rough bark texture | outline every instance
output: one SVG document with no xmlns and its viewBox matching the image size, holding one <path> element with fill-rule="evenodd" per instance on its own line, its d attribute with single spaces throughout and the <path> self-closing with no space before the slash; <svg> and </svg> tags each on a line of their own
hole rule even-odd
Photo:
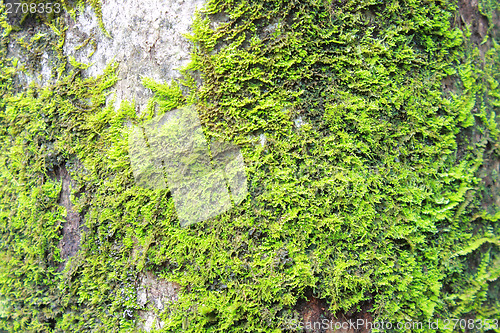
<svg viewBox="0 0 500 333">
<path fill-rule="evenodd" d="M 152 95 L 142 84 L 142 78 L 146 77 L 168 82 L 175 78 L 180 78 L 179 69 L 188 64 L 190 55 L 190 44 L 184 35 L 188 33 L 196 10 L 201 8 L 204 0 L 151 0 L 143 1 L 135 0 L 129 1 L 119 0 L 117 1 L 102 1 L 102 20 L 109 36 L 99 27 L 98 19 L 91 8 L 87 7 L 83 14 L 77 17 L 76 22 L 67 16 L 69 28 L 66 34 L 67 40 L 64 49 L 67 54 L 75 57 L 78 61 L 92 65 L 85 71 L 85 75 L 95 76 L 101 73 L 110 62 L 115 61 L 119 63 L 119 82 L 115 85 L 116 101 L 116 107 L 123 100 L 135 100 L 137 109 L 143 111 L 148 100 Z"/>
<path fill-rule="evenodd" d="M 68 27 L 65 37 L 64 54 L 74 57 L 77 61 L 90 66 L 82 71 L 84 77 L 97 77 L 113 61 L 118 62 L 118 81 L 112 89 L 116 107 L 126 100 L 136 102 L 135 110 L 138 115 L 144 112 L 153 93 L 143 86 L 141 82 L 144 77 L 166 82 L 183 77 L 178 70 L 190 62 L 191 45 L 183 35 L 189 33 L 195 11 L 203 6 L 204 0 L 129 0 L 105 0 L 101 7 L 102 21 L 106 30 L 102 30 L 94 10 L 89 6 L 74 20 L 68 14 L 63 17 Z M 123 292 L 126 284 L 134 286 L 132 296 L 137 299 L 139 322 L 137 327 L 148 332 L 165 327 L 160 314 L 169 312 L 169 306 L 177 302 L 182 288 L 180 284 L 168 281 L 144 267 L 142 271 L 121 286 Z M 373 301 L 365 301 L 350 310 L 331 313 L 329 301 L 308 294 L 306 300 L 300 300 L 290 307 L 305 326 L 303 333 L 367 333 L 372 330 L 364 328 L 354 330 L 350 328 L 337 330 L 306 327 L 317 327 L 326 319 L 331 326 L 361 319 L 368 323 L 374 320 Z M 64 262 L 58 264 L 58 272 L 62 271 L 67 261 L 81 250 L 81 233 L 84 227 L 83 213 L 77 212 L 71 200 L 72 195 L 80 195 L 73 190 L 74 181 L 66 166 L 66 160 L 54 160 L 56 167 L 48 172 L 62 186 L 56 202 L 67 210 L 60 231 L 61 237 L 58 247 Z M 34 84 L 45 86 L 55 82 L 53 64 L 57 62 L 57 54 L 44 50 L 43 44 L 27 53 L 16 43 L 10 43 L 6 57 L 16 57 L 33 66 L 25 72 L 20 72 L 15 80 L 18 87 Z M 454 20 L 454 24 L 464 30 L 470 29 L 472 43 L 476 44 L 483 57 L 492 46 L 491 40 L 485 40 L 490 25 L 493 36 L 499 36 L 500 19 L 496 11 L 490 21 L 479 12 L 478 0 L 458 0 L 458 13 Z M 486 189 L 482 196 L 481 207 L 493 215 L 500 204 L 500 158 L 493 152 L 499 149 L 497 144 L 488 143 L 485 163 L 479 169 L 478 175 L 485 184 Z M 457 152 L 458 160 L 465 156 L 467 145 L 480 143 L 484 136 L 475 129 L 470 127 L 459 136 Z M 38 33 L 46 33 L 56 40 L 50 29 L 33 21 L 27 23 L 28 29 L 17 33 L 17 37 L 31 38 Z M 148 249 L 156 240 L 141 245 L 132 235 L 131 261 L 138 262 L 144 258 Z M 278 30 L 278 23 L 273 21 L 255 33 L 261 38 L 266 39 Z M 224 12 L 212 16 L 211 28 L 221 27 L 230 20 Z M 457 92 L 457 80 L 450 77 L 442 81 L 444 91 L 449 94 Z M 491 250 L 484 248 L 469 261 L 471 270 L 479 270 L 482 255 Z M 262 239 L 269 236 L 258 231 L 259 237 L 253 236 L 256 229 L 252 228 L 249 237 L 255 247 L 262 246 Z M 228 287 L 211 276 L 211 288 L 223 294 Z M 300 116 L 292 118 L 297 130 L 311 125 Z M 348 1 L 342 0 L 331 4 L 332 13 L 338 10 Z M 225 41 L 220 41 L 212 52 L 217 52 L 229 44 Z M 396 244 L 413 249 L 413 245 L 402 238 Z M 260 134 L 260 143 L 262 147 L 268 146 L 266 134 Z M 207 318 L 215 317 L 216 309 L 207 309 Z M 235 235 L 235 242 L 247 237 L 243 230 L 241 235 Z M 134 314 L 128 308 L 122 316 L 127 319 Z M 498 284 L 490 288 L 491 294 L 498 293 Z M 247 265 L 246 256 L 241 256 L 241 266 Z M 294 261 L 287 259 L 280 267 L 284 267 Z M 175 263 L 168 262 L 168 267 L 177 268 Z M 249 247 L 245 244 L 246 248 L 236 249 L 244 253 Z M 20 17 L 13 17 L 10 22 L 16 22 Z M 285 215 L 276 220 L 284 220 Z"/>
<path fill-rule="evenodd" d="M 61 250 L 61 257 L 65 260 L 75 255 L 79 249 L 80 245 L 80 240 L 81 228 L 83 224 L 82 218 L 79 213 L 74 210 L 70 197 L 72 193 L 72 180 L 65 166 L 61 166 L 55 170 L 56 179 L 61 182 L 61 191 L 59 195 L 58 203 L 64 207 L 65 207 L 67 213 L 66 217 L 66 221 L 63 225 L 62 232 L 62 237 L 59 246 Z M 61 267 L 63 267 L 63 263 L 61 263 Z"/>
<path fill-rule="evenodd" d="M 140 311 L 140 315 L 144 322 L 142 327 L 148 332 L 154 328 L 158 329 L 162 328 L 163 324 L 159 317 L 155 313 L 168 309 L 178 298 L 178 294 L 180 287 L 178 284 L 160 279 L 150 272 L 146 272 L 138 278 L 137 295 L 137 300 L 139 305 L 149 307 L 151 311 Z"/>
</svg>

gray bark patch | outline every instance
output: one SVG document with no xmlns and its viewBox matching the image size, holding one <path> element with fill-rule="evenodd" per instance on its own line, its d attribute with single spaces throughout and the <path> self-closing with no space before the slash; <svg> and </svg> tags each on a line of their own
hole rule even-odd
<svg viewBox="0 0 500 333">
<path fill-rule="evenodd" d="M 77 61 L 92 65 L 85 71 L 85 75 L 94 76 L 100 75 L 109 63 L 115 61 L 119 63 L 119 80 L 116 85 L 116 107 L 123 100 L 135 100 L 138 110 L 144 110 L 149 99 L 152 95 L 150 91 L 142 86 L 142 77 L 148 77 L 158 80 L 168 81 L 182 77 L 178 70 L 190 62 L 191 44 L 183 35 L 190 33 L 190 27 L 193 21 L 196 9 L 200 9 L 204 5 L 204 0 L 117 0 L 102 2 L 102 16 L 104 25 L 111 38 L 100 29 L 97 18 L 90 7 L 86 7 L 85 11 L 74 21 L 67 15 L 69 28 L 66 33 L 65 53 L 74 57 Z M 93 42 L 88 42 L 89 37 Z"/>
<path fill-rule="evenodd" d="M 60 266 L 59 269 L 63 268 L 67 259 L 73 256 L 78 252 L 80 245 L 82 219 L 79 213 L 74 210 L 73 205 L 70 199 L 71 191 L 71 187 L 72 180 L 65 166 L 64 165 L 54 168 L 56 179 L 62 183 L 61 190 L 58 201 L 60 205 L 66 208 L 67 213 L 66 220 L 63 224 L 62 237 L 59 243 L 59 247 L 61 251 L 61 258 L 65 260 Z"/>
<path fill-rule="evenodd" d="M 137 301 L 139 305 L 147 309 L 146 311 L 139 311 L 139 315 L 143 322 L 138 326 L 149 333 L 153 329 L 161 329 L 164 324 L 159 318 L 158 314 L 166 310 L 168 311 L 169 305 L 177 301 L 180 288 L 180 285 L 174 282 L 170 282 L 160 278 L 157 278 L 152 272 L 145 272 L 144 274 L 140 274 L 137 292 Z"/>
</svg>

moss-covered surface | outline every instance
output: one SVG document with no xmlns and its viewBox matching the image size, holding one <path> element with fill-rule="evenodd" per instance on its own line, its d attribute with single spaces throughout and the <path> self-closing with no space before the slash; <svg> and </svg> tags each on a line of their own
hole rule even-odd
<svg viewBox="0 0 500 333">
<path fill-rule="evenodd" d="M 302 319 L 296 307 L 307 294 L 326 301 L 330 313 L 357 311 L 369 303 L 373 320 L 401 321 L 456 318 L 499 319 L 500 242 L 498 196 L 499 174 L 500 42 L 492 24 L 500 9 L 497 0 L 480 0 L 480 9 L 490 22 L 482 53 L 466 25 L 460 30 L 458 8 L 452 1 L 390 1 L 361 0 L 257 1 L 209 0 L 193 26 L 194 58 L 184 72 L 186 80 L 168 85 L 145 80 L 144 85 L 156 92 L 147 114 L 136 116 L 133 105 L 123 103 L 118 110 L 104 102 L 117 77 L 114 64 L 99 78 L 81 78 L 82 66 L 61 54 L 64 32 L 63 20 L 54 17 L 50 34 L 24 41 L 28 54 L 40 39 L 60 57 L 53 73 L 56 82 L 45 86 L 15 87 L 14 76 L 28 67 L 6 56 L 6 47 L 14 38 L 3 15 L 0 124 L 0 332 L 131 332 L 143 307 L 137 300 L 137 277 L 145 270 L 182 286 L 178 301 L 161 314 L 165 332 L 286 332 L 285 322 Z M 128 123 L 138 123 L 185 104 L 196 104 L 208 139 L 232 141 L 240 145 L 246 165 L 249 195 L 239 206 L 215 218 L 183 228 L 179 225 L 170 193 L 167 189 L 151 190 L 135 186 L 128 156 Z M 76 185 L 71 200 L 85 221 L 79 252 L 64 264 L 59 244 L 66 211 L 58 202 L 61 185 L 53 171 L 64 164 Z M 266 145 L 259 145 L 259 136 L 265 135 Z"/>
</svg>

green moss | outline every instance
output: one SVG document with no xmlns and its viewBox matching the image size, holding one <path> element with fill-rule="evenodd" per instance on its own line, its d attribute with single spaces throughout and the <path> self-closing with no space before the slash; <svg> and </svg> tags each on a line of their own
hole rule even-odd
<svg viewBox="0 0 500 333">
<path fill-rule="evenodd" d="M 146 79 L 142 83 L 155 93 L 144 116 L 136 117 L 133 105 L 124 102 L 118 111 L 104 100 L 116 80 L 116 66 L 110 66 L 101 77 L 82 79 L 78 64 L 61 54 L 55 83 L 42 88 L 34 85 L 20 93 L 14 88 L 13 77 L 23 67 L 6 58 L 8 27 L 3 20 L 0 121 L 1 125 L 0 196 L 0 328 L 9 332 L 84 331 L 129 332 L 136 323 L 138 310 L 146 310 L 136 300 L 137 274 L 146 270 L 183 286 L 177 302 L 161 315 L 167 332 L 281 332 L 285 321 L 298 317 L 294 306 L 310 292 L 327 301 L 331 312 L 356 310 L 369 301 L 375 318 L 394 322 L 435 318 L 498 318 L 499 237 L 498 212 L 480 175 L 493 172 L 488 163 L 499 158 L 498 128 L 500 47 L 490 28 L 490 48 L 483 56 L 463 32 L 451 24 L 458 8 L 450 1 L 404 1 L 387 4 L 380 1 L 209 1 L 193 26 L 194 54 L 182 81 L 166 85 Z M 249 194 L 242 204 L 216 218 L 184 228 L 180 227 L 169 190 L 148 190 L 135 185 L 128 156 L 128 122 L 139 124 L 183 104 L 196 104 L 208 139 L 238 142 L 245 160 Z M 58 272 L 61 261 L 58 245 L 65 213 L 57 200 L 61 185 L 54 176 L 53 169 L 65 163 L 75 184 L 73 202 L 86 221 L 80 251 Z M 64 27 L 53 24 L 55 53 L 61 51 Z M 481 10 L 491 18 L 496 4 L 482 1 Z M 222 12 L 229 20 L 213 29 L 211 23 Z M 197 74 L 203 78 L 201 86 L 196 85 Z M 258 144 L 263 133 L 267 145 Z"/>
<path fill-rule="evenodd" d="M 275 328 L 307 287 L 329 302 L 331 311 L 350 310 L 365 301 L 372 302 L 378 318 L 392 321 L 431 318 L 438 313 L 443 316 L 490 315 L 498 305 L 492 298 L 485 297 L 466 311 L 454 299 L 462 297 L 470 302 L 474 296 L 456 286 L 470 283 L 479 277 L 467 271 L 467 256 L 452 256 L 489 230 L 498 236 L 498 227 L 493 223 L 471 218 L 482 212 L 478 171 L 486 158 L 497 156 L 498 150 L 484 149 L 498 141 L 495 98 L 498 60 L 498 48 L 493 45 L 484 64 L 488 71 L 478 66 L 479 55 L 474 45 L 466 43 L 462 32 L 449 24 L 456 9 L 452 4 L 430 2 L 424 6 L 410 1 L 391 6 L 376 2 L 349 1 L 339 6 L 322 2 L 213 2 L 207 4 L 207 14 L 227 13 L 231 19 L 212 32 L 208 21 L 201 16 L 195 25 L 192 39 L 198 47 L 194 58 L 202 74 L 204 84 L 200 91 L 202 114 L 209 136 L 230 139 L 244 145 L 251 187 L 249 201 L 222 221 L 238 220 L 237 225 L 222 227 L 229 240 L 220 250 L 237 252 L 239 257 L 217 262 L 240 274 L 215 274 L 222 285 L 232 285 L 227 291 L 206 292 L 213 280 L 201 283 L 194 304 L 205 304 L 206 298 L 217 297 L 217 314 L 209 326 L 198 314 L 193 314 L 193 331 L 207 330 L 258 331 Z M 461 143 L 459 137 L 470 127 L 482 134 L 482 142 Z M 189 269 L 192 281 L 183 276 L 179 283 L 191 286 L 209 266 L 200 264 L 200 268 Z M 280 249 L 286 249 L 290 264 L 277 267 L 273 264 Z M 238 309 L 236 316 L 219 304 L 233 305 L 243 294 L 249 295 Z M 252 138 L 264 132 L 268 143 L 264 150 L 252 145 Z M 266 236 L 255 241 L 246 233 L 256 227 Z M 442 82 L 446 77 L 457 83 L 453 91 L 444 90 Z M 497 265 L 492 260 L 485 270 L 496 277 Z M 298 129 L 293 124 L 298 116 L 307 124 Z M 276 31 L 265 35 L 266 28 L 276 24 Z M 238 254 L 236 238 L 246 250 Z M 251 269 L 247 272 L 237 266 L 248 264 Z M 483 277 L 481 289 L 489 285 Z M 258 260 L 264 255 L 268 256 L 267 262 Z"/>
</svg>

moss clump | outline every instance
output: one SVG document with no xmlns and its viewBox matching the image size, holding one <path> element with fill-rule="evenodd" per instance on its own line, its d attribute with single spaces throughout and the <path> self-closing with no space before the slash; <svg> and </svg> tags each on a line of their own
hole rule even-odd
<svg viewBox="0 0 500 333">
<path fill-rule="evenodd" d="M 368 0 L 326 1 L 277 1 L 209 0 L 193 26 L 194 56 L 182 82 L 168 85 L 145 80 L 144 85 L 156 93 L 145 116 L 136 117 L 133 106 L 124 102 L 118 111 L 105 104 L 106 91 L 117 80 L 112 66 L 99 78 L 81 79 L 77 63 L 65 63 L 55 84 L 15 93 L 11 79 L 17 70 L 16 62 L 5 58 L 5 43 L 2 58 L 0 121 L 1 125 L 0 280 L 1 291 L 0 328 L 9 331 L 131 331 L 137 322 L 137 311 L 145 309 L 135 296 L 138 273 L 148 271 L 182 286 L 178 301 L 160 315 L 166 332 L 285 332 L 285 322 L 299 318 L 295 306 L 308 292 L 326 300 L 331 312 L 356 310 L 369 301 L 375 319 L 397 321 L 456 318 L 492 319 L 498 317 L 499 235 L 495 188 L 481 181 L 486 175 L 498 183 L 498 172 L 490 168 L 490 161 L 498 161 L 499 153 L 500 45 L 490 28 L 489 49 L 483 56 L 469 38 L 471 32 L 455 27 L 456 4 L 449 1 L 403 1 L 387 3 Z M 150 190 L 135 185 L 128 157 L 128 130 L 124 122 L 139 123 L 184 104 L 196 104 L 208 139 L 239 143 L 245 160 L 249 194 L 238 207 L 215 218 L 186 228 L 180 227 L 168 189 Z M 66 163 L 76 184 L 73 203 L 86 220 L 80 251 L 58 273 L 60 228 L 65 213 L 56 201 L 61 185 L 50 176 L 52 167 Z M 492 18 L 496 6 L 483 0 L 480 9 Z M 263 134 L 267 140 L 264 147 L 257 142 Z M 195 76 L 200 74 L 204 82 L 197 86 Z M 222 13 L 227 19 L 214 25 Z M 191 89 L 184 97 L 181 88 Z"/>
<path fill-rule="evenodd" d="M 490 203 L 486 210 L 479 170 L 486 160 L 498 158 L 498 43 L 496 39 L 482 60 L 476 46 L 467 41 L 471 31 L 461 31 L 452 22 L 458 7 L 453 2 L 425 2 L 407 1 L 388 4 L 376 1 L 347 1 L 340 3 L 324 1 L 289 2 L 265 1 L 211 1 L 196 23 L 192 39 L 197 47 L 193 67 L 201 71 L 204 85 L 200 88 L 201 111 L 207 131 L 214 139 L 230 139 L 243 144 L 252 188 L 247 202 L 229 216 L 218 219 L 224 222 L 212 237 L 225 240 L 220 253 L 234 252 L 231 258 L 218 259 L 219 253 L 196 254 L 198 265 L 178 274 L 177 281 L 192 288 L 186 304 L 212 304 L 212 317 L 192 313 L 192 330 L 214 330 L 255 331 L 278 329 L 281 321 L 295 315 L 290 310 L 308 287 L 329 302 L 331 312 L 355 310 L 364 301 L 372 302 L 375 318 L 397 321 L 474 316 L 478 318 L 494 317 L 498 310 L 493 281 L 498 277 L 498 207 Z M 223 12 L 230 18 L 213 29 L 210 19 Z M 484 253 L 479 269 L 468 267 L 474 253 Z M 255 145 L 255 138 L 263 133 L 268 138 L 265 149 Z M 494 12 L 495 8 L 483 2 L 482 7 Z M 260 230 L 261 237 L 251 236 L 254 229 Z M 444 88 L 445 80 L 453 82 L 452 87 Z M 227 285 L 229 290 L 220 290 L 220 285 Z"/>
</svg>

